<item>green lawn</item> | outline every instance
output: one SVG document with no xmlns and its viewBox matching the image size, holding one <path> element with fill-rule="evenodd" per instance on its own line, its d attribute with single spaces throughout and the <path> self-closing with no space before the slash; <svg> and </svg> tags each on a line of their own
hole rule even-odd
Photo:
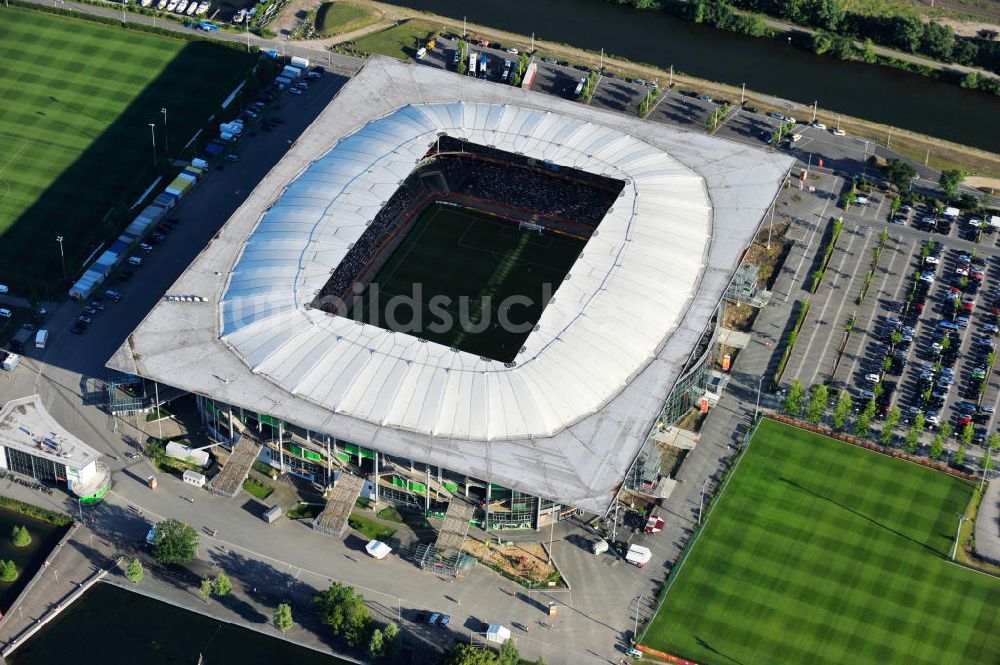
<svg viewBox="0 0 1000 665">
<path fill-rule="evenodd" d="M 945 560 L 957 525 L 956 513 L 964 511 L 975 489 L 968 483 L 935 471 L 765 420 L 710 516 L 703 532 L 668 589 L 664 603 L 640 639 L 642 644 L 708 665 L 843 665 L 936 665 L 1000 663 L 1000 580 L 955 565 Z"/>
<path fill-rule="evenodd" d="M 203 42 L 189 42 L 30 10 L 7 8 L 0 23 L 0 100 L 0 241 L 0 281 L 19 290 L 40 293 L 62 281 L 57 235 L 64 236 L 67 269 L 71 276 L 100 243 L 113 236 L 130 220 L 128 209 L 154 179 L 150 123 L 155 123 L 157 148 L 162 159 L 166 142 L 173 157 L 246 74 L 253 57 L 230 48 Z M 166 108 L 169 133 L 164 134 L 162 108 Z"/>
<path fill-rule="evenodd" d="M 385 540 L 395 534 L 395 529 L 378 523 L 356 513 L 352 513 L 349 518 L 348 522 L 350 527 L 358 531 L 370 540 Z"/>
<path fill-rule="evenodd" d="M 249 476 L 243 483 L 243 489 L 253 496 L 262 500 L 267 498 L 273 493 L 274 489 L 266 485 L 260 481 Z"/>
<path fill-rule="evenodd" d="M 317 32 L 324 37 L 329 37 L 360 29 L 379 20 L 379 14 L 371 9 L 341 1 L 323 3 L 317 11 L 315 22 Z"/>
<path fill-rule="evenodd" d="M 401 59 L 410 59 L 414 58 L 418 48 L 424 45 L 431 37 L 436 35 L 439 27 L 429 22 L 416 20 L 408 20 L 396 26 L 368 34 L 357 39 L 354 46 L 356 50 L 365 53 L 378 53 Z"/>
</svg>

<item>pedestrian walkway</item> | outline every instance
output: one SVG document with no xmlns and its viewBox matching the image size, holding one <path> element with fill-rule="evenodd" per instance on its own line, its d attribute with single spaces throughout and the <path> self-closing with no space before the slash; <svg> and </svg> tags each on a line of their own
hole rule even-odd
<svg viewBox="0 0 1000 665">
<path fill-rule="evenodd" d="M 993 481 L 988 484 L 981 502 L 975 524 L 975 551 L 981 558 L 1000 566 L 1000 481 Z"/>
<path fill-rule="evenodd" d="M 0 643 L 6 656 L 12 646 L 18 646 L 28 638 L 37 624 L 50 620 L 75 599 L 75 593 L 84 585 L 95 580 L 98 575 L 112 564 L 114 555 L 113 545 L 97 536 L 87 527 L 75 524 L 51 553 L 35 576 L 9 609 L 0 621 Z"/>
</svg>

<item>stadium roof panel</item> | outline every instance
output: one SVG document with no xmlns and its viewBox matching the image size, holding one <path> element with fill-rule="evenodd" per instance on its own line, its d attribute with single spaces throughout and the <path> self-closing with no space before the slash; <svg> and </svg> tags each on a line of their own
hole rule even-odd
<svg viewBox="0 0 1000 665">
<path fill-rule="evenodd" d="M 111 361 L 109 365 L 251 409 L 276 414 L 311 429 L 592 510 L 606 506 L 698 340 L 792 161 L 787 156 L 598 110 L 580 104 L 374 56 L 347 85 L 227 223 L 220 234 L 179 279 L 173 291 L 204 295 L 217 305 L 160 302 Z M 512 367 L 307 307 L 351 246 L 440 132 L 562 165 L 626 180 L 627 186 L 588 243 Z"/>
</svg>

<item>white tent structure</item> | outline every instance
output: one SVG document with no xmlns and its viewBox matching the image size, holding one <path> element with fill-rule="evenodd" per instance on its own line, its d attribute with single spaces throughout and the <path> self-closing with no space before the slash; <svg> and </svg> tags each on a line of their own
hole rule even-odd
<svg viewBox="0 0 1000 665">
<path fill-rule="evenodd" d="M 107 363 L 115 369 L 147 377 L 243 410 L 279 416 L 284 421 L 392 456 L 439 467 L 594 512 L 605 510 L 654 424 L 668 394 L 697 349 L 738 264 L 793 162 L 788 156 L 527 91 L 373 55 L 270 172 L 168 292 L 199 295 L 208 303 L 160 302 Z M 326 313 L 309 305 L 350 248 L 440 133 L 625 181 L 624 190 L 593 234 L 511 366 Z"/>
<path fill-rule="evenodd" d="M 498 644 L 502 644 L 506 641 L 511 638 L 511 634 L 510 630 L 503 626 L 494 624 L 495 625 L 489 625 L 485 634 L 486 641 Z"/>
<path fill-rule="evenodd" d="M 392 550 L 392 548 L 382 541 L 376 540 L 372 540 L 366 544 L 365 548 L 367 553 L 374 558 L 380 560 L 386 557 Z"/>
</svg>

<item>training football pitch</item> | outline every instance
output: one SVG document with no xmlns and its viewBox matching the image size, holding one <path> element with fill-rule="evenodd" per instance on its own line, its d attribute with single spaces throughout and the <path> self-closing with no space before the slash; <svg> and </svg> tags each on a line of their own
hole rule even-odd
<svg viewBox="0 0 1000 665">
<path fill-rule="evenodd" d="M 876 665 L 936 665 L 1000 663 L 1000 580 L 947 562 L 958 520 L 956 514 L 965 511 L 974 489 L 971 484 L 935 471 L 771 421 L 763 421 L 687 558 L 668 586 L 663 604 L 639 643 L 708 665 Z"/>
<path fill-rule="evenodd" d="M 154 124 L 158 157 L 174 156 L 243 77 L 252 61 L 249 55 L 224 46 L 175 39 L 29 10 L 8 8 L 0 22 L 0 146 L 0 282 L 11 284 L 22 291 L 59 284 L 63 275 L 56 236 L 62 236 L 69 277 L 100 243 L 113 235 L 127 220 L 131 204 L 155 179 L 150 122 Z M 164 107 L 168 131 L 164 132 Z"/>
<path fill-rule="evenodd" d="M 546 305 L 583 249 L 586 241 L 551 232 L 541 233 L 479 211 L 434 203 L 425 210 L 362 295 L 363 309 L 352 314 L 353 318 L 504 362 L 512 361 Z M 391 299 L 397 295 L 416 296 L 413 307 L 393 307 Z M 501 324 L 501 315 L 522 329 L 514 330 Z M 453 325 L 439 327 L 431 324 L 445 320 L 444 311 Z M 526 298 L 525 303 L 510 303 L 513 296 Z M 441 305 L 432 306 L 431 299 L 437 299 Z M 463 329 L 463 320 L 471 324 Z"/>
</svg>

